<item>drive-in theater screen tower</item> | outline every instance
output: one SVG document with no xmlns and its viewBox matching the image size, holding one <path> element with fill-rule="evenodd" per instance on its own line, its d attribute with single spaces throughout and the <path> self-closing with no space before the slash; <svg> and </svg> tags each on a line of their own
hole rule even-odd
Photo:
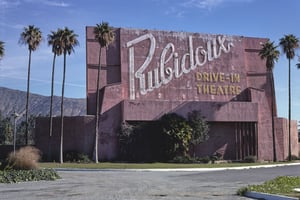
<svg viewBox="0 0 300 200">
<path fill-rule="evenodd" d="M 196 156 L 212 155 L 216 152 L 222 153 L 224 159 L 239 160 L 243 159 L 247 156 L 256 156 L 260 160 L 273 160 L 272 123 L 272 91 L 276 93 L 270 82 L 270 74 L 266 71 L 265 60 L 261 60 L 258 53 L 267 38 L 257 38 L 216 34 L 207 34 L 180 32 L 115 28 L 115 41 L 107 48 L 102 48 L 100 87 L 100 105 L 101 110 L 99 148 L 99 158 L 104 159 L 115 159 L 118 155 L 118 132 L 123 121 L 149 121 L 159 119 L 162 115 L 173 112 L 185 117 L 193 110 L 199 110 L 206 119 L 210 125 L 209 140 L 196 147 Z M 99 47 L 93 32 L 94 27 L 86 27 L 86 61 L 87 99 L 87 116 L 66 118 L 66 126 L 65 141 L 65 150 L 77 150 L 92 154 L 95 136 L 93 125 L 96 112 L 96 93 Z M 288 155 L 288 123 L 286 119 L 277 117 L 275 97 L 273 97 L 274 108 L 277 160 L 285 160 Z M 296 122 L 292 120 L 292 154 L 298 155 L 298 139 Z M 44 128 L 48 126 L 44 123 Z"/>
</svg>

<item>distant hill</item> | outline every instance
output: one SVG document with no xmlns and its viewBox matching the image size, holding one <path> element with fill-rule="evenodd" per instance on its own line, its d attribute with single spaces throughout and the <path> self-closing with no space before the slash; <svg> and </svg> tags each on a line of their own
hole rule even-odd
<svg viewBox="0 0 300 200">
<path fill-rule="evenodd" d="M 14 111 L 19 114 L 25 117 L 26 97 L 27 92 L 0 87 L 0 111 L 2 116 L 7 117 L 11 115 Z M 45 96 L 34 94 L 30 94 L 29 115 L 39 116 L 45 116 L 49 115 L 50 103 L 50 96 Z M 77 116 L 86 114 L 86 99 L 82 98 L 83 99 L 69 98 L 64 98 L 64 116 Z M 61 97 L 54 96 L 53 101 L 53 116 L 59 116 L 60 114 Z"/>
</svg>

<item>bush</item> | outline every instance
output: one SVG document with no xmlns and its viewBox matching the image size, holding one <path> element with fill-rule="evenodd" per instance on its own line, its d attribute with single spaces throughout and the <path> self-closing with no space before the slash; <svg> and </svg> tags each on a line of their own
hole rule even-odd
<svg viewBox="0 0 300 200">
<path fill-rule="evenodd" d="M 210 162 L 211 162 L 210 156 L 209 158 L 208 156 L 202 157 L 192 157 L 188 155 L 184 156 L 177 156 L 173 158 L 170 162 L 173 163 L 202 163 L 206 164 Z"/>
<path fill-rule="evenodd" d="M 49 180 L 47 181 L 53 180 L 60 179 L 60 177 L 54 169 L 36 169 L 34 170 L 8 170 L 0 171 L 0 183 L 15 183 L 28 181 L 32 181 Z"/>
<path fill-rule="evenodd" d="M 204 156 L 206 157 L 197 158 L 198 162 L 207 164 L 207 162 L 208 164 L 211 160 L 209 156 Z"/>
<path fill-rule="evenodd" d="M 255 156 L 247 156 L 244 158 L 244 162 L 249 163 L 253 163 L 257 162 L 257 157 Z"/>
<path fill-rule="evenodd" d="M 173 163 L 194 163 L 197 161 L 193 159 L 189 156 L 178 156 L 174 157 L 174 159 L 170 162 Z"/>
<path fill-rule="evenodd" d="M 195 111 L 189 115 L 189 120 L 177 114 L 173 113 L 165 114 L 158 120 L 149 122 L 143 121 L 136 121 L 124 122 L 121 126 L 119 137 L 120 156 L 119 159 L 134 162 L 166 162 L 172 160 L 176 162 L 196 162 L 194 161 L 189 161 L 184 157 L 188 156 L 190 146 L 194 146 L 208 139 L 208 126 L 206 122 L 198 111 Z"/>
<path fill-rule="evenodd" d="M 165 145 L 166 149 L 165 150 L 167 158 L 171 159 L 177 156 L 185 156 L 188 154 L 190 142 L 192 138 L 192 129 L 190 125 L 188 123 L 186 119 L 181 116 L 174 113 L 169 113 L 171 114 L 166 114 L 160 118 L 160 122 L 162 130 L 162 132 L 165 136 Z"/>
<path fill-rule="evenodd" d="M 40 152 L 37 148 L 30 146 L 26 146 L 21 148 L 14 153 L 15 152 L 11 152 L 8 156 L 7 160 L 1 165 L 5 165 L 1 167 L 5 169 L 25 170 L 37 169 L 38 167 L 38 162 L 40 158 Z"/>
<path fill-rule="evenodd" d="M 88 157 L 89 156 L 83 153 L 79 153 L 74 151 L 69 151 L 71 152 L 67 152 L 64 156 L 65 161 L 68 162 L 86 163 L 90 163 L 91 161 L 92 160 Z"/>
<path fill-rule="evenodd" d="M 192 130 L 192 135 L 191 144 L 195 146 L 196 145 L 208 140 L 209 138 L 209 126 L 207 122 L 203 116 L 202 116 L 200 111 L 194 110 L 192 112 L 188 113 L 188 124 L 191 126 Z"/>
</svg>

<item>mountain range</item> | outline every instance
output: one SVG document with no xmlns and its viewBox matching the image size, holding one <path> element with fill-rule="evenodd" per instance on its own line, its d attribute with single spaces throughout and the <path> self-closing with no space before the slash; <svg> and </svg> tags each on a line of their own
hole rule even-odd
<svg viewBox="0 0 300 200">
<path fill-rule="evenodd" d="M 25 117 L 26 98 L 27 94 L 26 92 L 7 88 L 3 87 L 0 87 L 0 112 L 3 117 L 8 117 L 15 112 L 21 116 L 21 118 Z M 29 115 L 38 116 L 45 116 L 49 115 L 50 105 L 50 96 L 46 96 L 35 94 L 30 94 L 29 107 Z M 78 116 L 86 114 L 86 99 L 82 98 L 64 98 L 64 116 Z M 61 97 L 54 96 L 53 101 L 53 116 L 59 116 L 60 114 L 61 101 Z"/>
</svg>

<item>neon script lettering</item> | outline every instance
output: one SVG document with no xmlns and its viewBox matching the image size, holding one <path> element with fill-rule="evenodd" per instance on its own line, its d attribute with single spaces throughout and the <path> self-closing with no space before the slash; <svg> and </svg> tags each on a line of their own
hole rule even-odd
<svg viewBox="0 0 300 200">
<path fill-rule="evenodd" d="M 166 85 L 174 79 L 172 78 L 178 78 L 185 74 L 187 74 L 199 67 L 220 57 L 222 53 L 229 53 L 234 44 L 224 36 L 218 36 L 207 41 L 205 47 L 203 46 L 193 47 L 193 40 L 192 36 L 188 36 L 188 52 L 184 54 L 180 57 L 176 51 L 176 49 L 173 43 L 169 43 L 163 48 L 156 68 L 146 72 L 146 70 L 152 61 L 156 50 L 156 39 L 150 32 L 126 43 L 126 46 L 129 50 L 129 91 L 130 99 L 134 100 L 136 96 L 135 80 L 138 79 L 138 89 L 140 94 L 144 95 L 164 85 Z M 135 53 L 134 49 L 135 45 L 148 39 L 150 42 L 148 53 L 142 65 L 137 67 L 135 65 Z"/>
</svg>

